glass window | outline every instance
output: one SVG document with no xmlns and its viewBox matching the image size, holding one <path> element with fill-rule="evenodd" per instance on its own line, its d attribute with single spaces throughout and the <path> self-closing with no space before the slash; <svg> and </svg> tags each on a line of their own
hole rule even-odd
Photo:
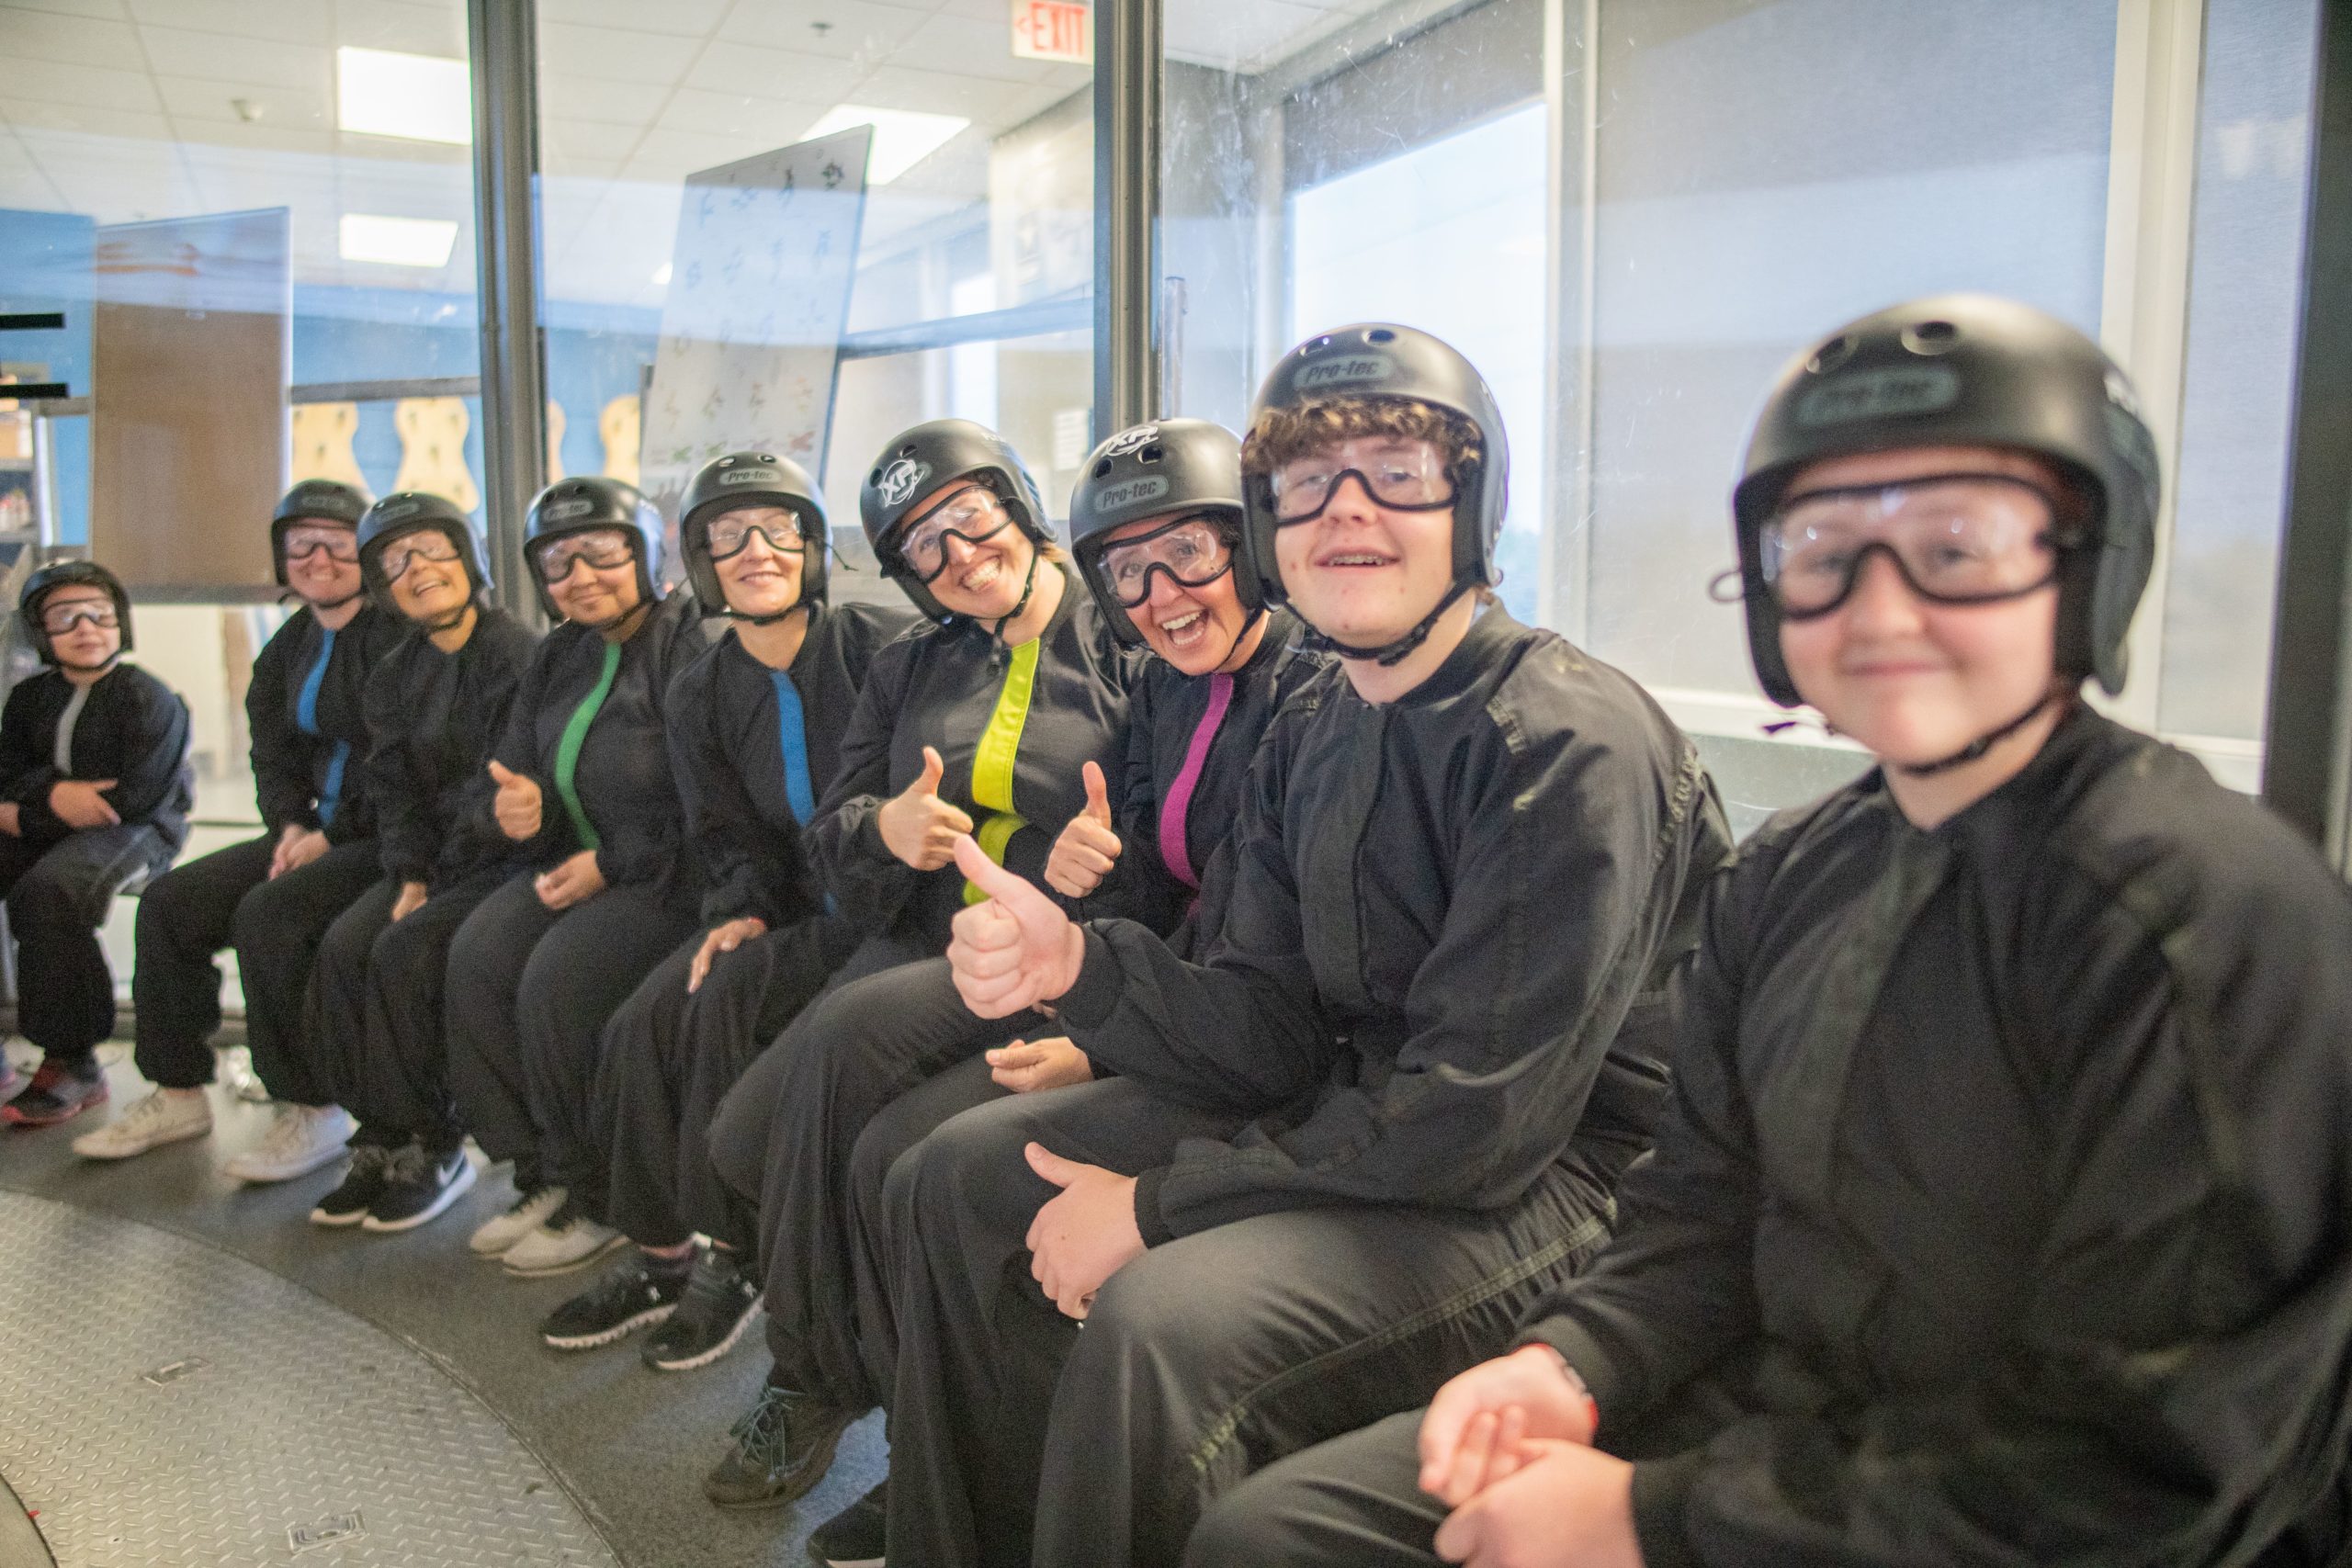
<svg viewBox="0 0 2352 1568">
<path fill-rule="evenodd" d="M 1259 6 L 1249 0 L 1168 0 L 1160 321 L 1168 407 L 1238 424 L 1264 367 L 1297 336 L 1350 320 L 1391 316 L 1447 336 L 1483 367 L 1505 408 L 1514 458 L 1502 594 L 1513 612 L 1555 626 L 1642 681 L 1702 742 L 1743 828 L 1850 774 L 1860 755 L 1757 692 L 1736 607 L 1712 603 L 1705 584 L 1733 559 L 1726 502 L 1747 425 L 1770 377 L 1795 349 L 1838 321 L 1904 298 L 1963 288 L 2015 296 L 2099 333 L 2114 242 L 2136 244 L 2151 226 L 2182 226 L 2194 245 L 2174 570 L 2146 612 L 2164 618 L 2164 659 L 2136 676 L 2146 708 L 2233 785 L 2251 789 L 2267 640 L 2243 632 L 2267 624 L 2281 506 L 2313 21 L 2313 0 L 2210 0 L 2197 202 L 2142 215 L 2140 233 L 2111 234 L 2109 173 L 2118 130 L 2118 41 L 2135 19 L 2111 0 L 1979 0 L 1921 9 L 1849 0 L 1600 0 L 1590 37 L 1577 6 L 1547 65 L 1541 0 Z"/>
<path fill-rule="evenodd" d="M 201 822 L 246 825 L 255 820 L 242 705 L 250 659 L 279 621 L 264 525 L 271 504 L 293 478 L 344 477 L 379 493 L 402 485 L 440 490 L 475 504 L 481 478 L 467 27 L 461 0 L 334 6 L 287 0 L 141 0 L 140 5 L 0 7 L 0 311 L 62 311 L 62 330 L 0 334 L 0 375 L 64 381 L 88 411 L 0 429 L 0 582 L 12 604 L 29 538 L 92 552 L 130 579 L 138 600 L 138 655 L 190 701 Z M 47 483 L 31 484 L 36 451 Z"/>
<path fill-rule="evenodd" d="M 820 473 L 841 547 L 857 559 L 857 489 L 881 443 L 910 423 L 954 413 L 996 425 L 1026 456 L 1053 508 L 1063 506 L 1091 434 L 1092 163 L 1091 65 L 1019 55 L 1009 6 L 700 0 L 647 8 L 586 0 L 541 0 L 541 209 L 548 395 L 560 421 L 560 468 L 638 478 L 666 507 L 697 463 L 733 446 L 779 446 Z"/>
</svg>

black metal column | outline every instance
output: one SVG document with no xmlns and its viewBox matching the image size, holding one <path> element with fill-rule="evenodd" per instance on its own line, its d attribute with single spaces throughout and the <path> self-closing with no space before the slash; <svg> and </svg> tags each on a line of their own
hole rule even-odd
<svg viewBox="0 0 2352 1568">
<path fill-rule="evenodd" d="M 521 530 L 529 502 L 545 481 L 545 374 L 537 322 L 538 282 L 536 184 L 538 166 L 536 50 L 536 0 L 468 0 L 473 105 L 485 508 L 492 573 L 506 608 L 526 618 L 538 616 L 537 597 L 525 588 Z"/>
<path fill-rule="evenodd" d="M 1096 0 L 1093 6 L 1095 165 L 1094 410 L 1097 438 L 1155 415 L 1159 383 L 1152 314 L 1158 268 L 1155 244 L 1159 202 L 1162 0 Z"/>
<path fill-rule="evenodd" d="M 2262 794 L 2267 803 L 2322 845 L 2334 865 L 2352 872 L 2347 813 L 2352 811 L 2352 13 L 2333 4 L 2320 8 L 2311 186 L 2291 446 L 2289 511 L 2280 569 Z"/>
</svg>

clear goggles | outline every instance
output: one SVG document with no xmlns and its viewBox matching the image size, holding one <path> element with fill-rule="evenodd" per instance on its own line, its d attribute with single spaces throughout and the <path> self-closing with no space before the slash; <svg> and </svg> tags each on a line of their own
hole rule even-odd
<svg viewBox="0 0 2352 1568">
<path fill-rule="evenodd" d="M 1456 491 L 1441 449 L 1430 440 L 1374 437 L 1349 441 L 1329 449 L 1283 464 L 1268 477 L 1276 521 L 1280 526 L 1306 522 L 1322 514 L 1343 480 L 1352 476 L 1376 503 L 1400 511 L 1430 511 L 1453 504 Z"/>
<path fill-rule="evenodd" d="M 947 567 L 946 542 L 951 536 L 973 547 L 1001 533 L 1012 519 L 994 493 L 976 487 L 964 491 L 908 525 L 896 542 L 897 552 L 918 581 L 927 584 L 944 573 Z"/>
<path fill-rule="evenodd" d="M 594 570 L 611 570 L 631 564 L 635 558 L 633 536 L 620 529 L 595 529 L 559 536 L 536 547 L 532 560 L 543 581 L 552 585 L 562 581 L 571 575 L 574 562 L 583 562 Z"/>
<path fill-rule="evenodd" d="M 105 629 L 118 629 L 120 622 L 118 612 L 111 604 L 91 602 L 76 602 L 40 611 L 39 618 L 40 628 L 45 635 L 54 637 L 68 634 L 78 625 L 85 623 Z"/>
<path fill-rule="evenodd" d="M 281 547 L 288 560 L 304 560 L 323 550 L 331 561 L 346 564 L 356 562 L 357 556 L 356 536 L 354 531 L 343 527 L 291 527 L 283 533 Z"/>
<path fill-rule="evenodd" d="M 710 520 L 704 531 L 707 552 L 713 561 L 729 558 L 747 548 L 755 534 L 777 553 L 803 554 L 805 546 L 801 522 L 795 514 L 779 508 L 732 510 Z"/>
<path fill-rule="evenodd" d="M 1146 534 L 1103 546 L 1098 556 L 1098 572 L 1119 604 L 1130 609 L 1142 606 L 1151 596 L 1153 573 L 1161 573 L 1183 589 L 1205 587 L 1233 567 L 1233 549 L 1227 532 L 1214 513 L 1203 513 L 1181 517 Z"/>
<path fill-rule="evenodd" d="M 1982 604 L 2018 597 L 2050 583 L 2058 573 L 2058 552 L 2077 541 L 2054 529 L 2055 500 L 2038 484 L 2006 475 L 1958 473 L 1928 476 L 1894 483 L 1815 491 L 1788 498 L 1760 529 L 1759 547 L 1763 579 L 1784 616 L 1801 620 L 1832 612 L 1849 598 L 1871 551 L 1885 552 L 1909 587 L 1923 599 L 1949 604 Z"/>
<path fill-rule="evenodd" d="M 387 581 L 395 582 L 404 577 L 412 566 L 419 561 L 445 564 L 459 560 L 460 553 L 456 544 L 436 529 L 424 529 L 397 538 L 382 547 L 379 556 L 379 565 Z"/>
</svg>

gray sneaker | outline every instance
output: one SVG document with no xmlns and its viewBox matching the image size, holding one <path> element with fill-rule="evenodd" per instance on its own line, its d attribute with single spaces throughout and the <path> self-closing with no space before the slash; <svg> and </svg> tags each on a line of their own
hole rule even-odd
<svg viewBox="0 0 2352 1568">
<path fill-rule="evenodd" d="M 131 1104 L 112 1123 L 74 1138 L 73 1151 L 86 1159 L 124 1160 L 169 1143 L 204 1136 L 213 1129 L 213 1116 L 208 1098 L 202 1091 L 181 1092 L 157 1088 Z"/>
<path fill-rule="evenodd" d="M 597 1223 L 567 1202 L 544 1224 L 521 1239 L 503 1256 L 506 1272 L 518 1277 L 537 1278 L 563 1273 L 582 1268 L 624 1244 L 627 1238 L 615 1229 Z"/>
</svg>

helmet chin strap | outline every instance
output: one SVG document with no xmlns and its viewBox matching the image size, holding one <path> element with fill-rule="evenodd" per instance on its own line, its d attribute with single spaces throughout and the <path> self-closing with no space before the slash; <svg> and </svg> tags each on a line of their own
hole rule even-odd
<svg viewBox="0 0 2352 1568">
<path fill-rule="evenodd" d="M 1013 607 L 1004 615 L 999 618 L 991 629 L 991 635 L 1001 644 L 1004 631 L 1011 622 L 1019 618 L 1032 600 L 1039 565 L 1042 559 L 1042 551 L 1033 549 L 1032 558 L 1020 597 Z"/>
<path fill-rule="evenodd" d="M 2026 711 L 1982 736 L 1959 750 L 1940 759 L 1919 764 L 1895 763 L 1889 764 L 1894 771 L 1907 777 L 1921 778 L 1936 776 L 1980 760 L 1995 746 L 2026 728 L 2059 698 L 2060 694 L 2054 690 L 2046 694 Z"/>
<path fill-rule="evenodd" d="M 361 590 L 330 602 L 321 602 L 305 598 L 304 602 L 314 611 L 333 612 L 363 597 L 365 592 L 364 585 Z"/>
<path fill-rule="evenodd" d="M 811 602 L 802 599 L 783 610 L 763 615 L 747 615 L 729 607 L 722 612 L 729 618 L 754 626 L 765 626 L 780 623 L 794 615 L 814 609 Z"/>
<path fill-rule="evenodd" d="M 119 662 L 123 658 L 123 651 L 119 649 L 99 663 L 88 664 L 73 662 L 59 657 L 54 659 L 55 665 L 62 671 L 72 671 L 79 672 L 105 671 Z"/>
<path fill-rule="evenodd" d="M 1373 661 L 1382 667 L 1392 667 L 1412 655 L 1427 639 L 1441 618 L 1463 594 L 1477 585 L 1471 578 L 1458 579 L 1431 612 L 1403 636 L 1386 644 L 1365 649 L 1343 643 L 1327 634 L 1317 632 L 1317 639 L 1342 658 Z"/>
</svg>

